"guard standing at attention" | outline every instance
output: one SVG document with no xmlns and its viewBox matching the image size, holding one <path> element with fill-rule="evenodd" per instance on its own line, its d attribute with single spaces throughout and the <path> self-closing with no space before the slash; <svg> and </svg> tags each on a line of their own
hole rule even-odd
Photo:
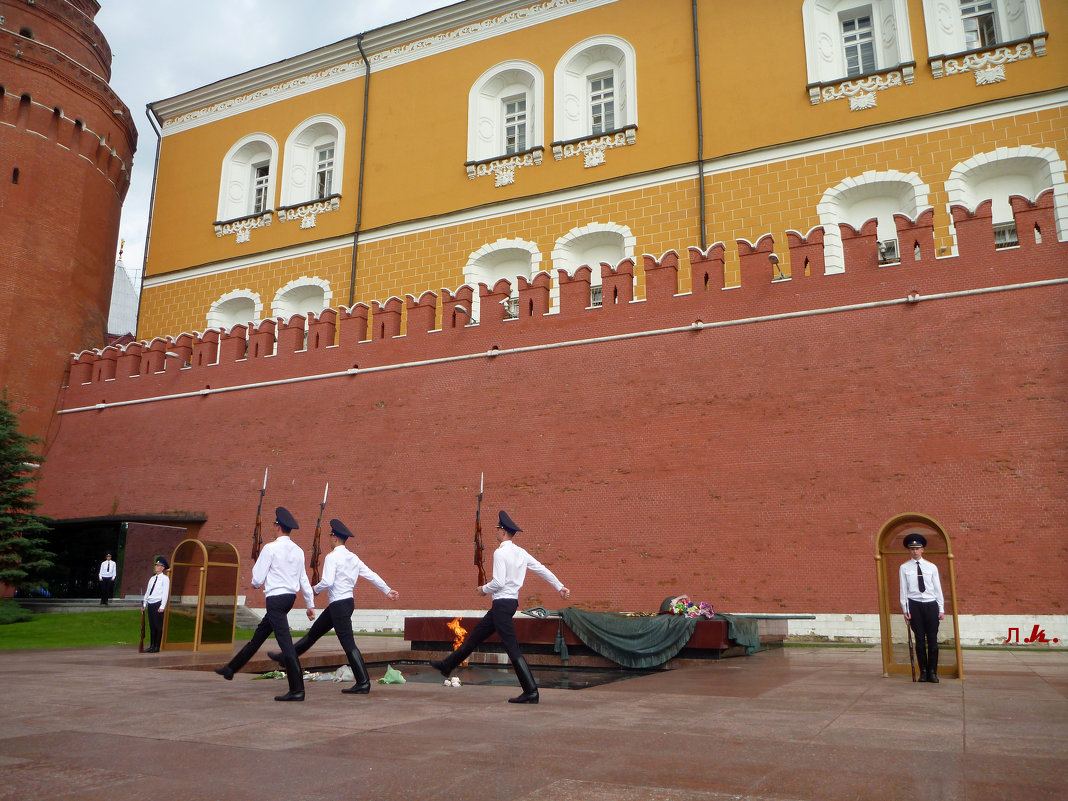
<svg viewBox="0 0 1068 801">
<path fill-rule="evenodd" d="M 912 557 L 899 568 L 900 600 L 904 615 L 914 634 L 916 643 L 916 656 L 919 668 L 919 682 L 940 682 L 937 675 L 938 653 L 937 636 L 940 622 L 944 617 L 944 600 L 937 566 L 922 558 L 928 540 L 920 533 L 910 533 L 903 540 Z"/>
<path fill-rule="evenodd" d="M 528 665 L 520 650 L 515 632 L 513 618 L 518 606 L 518 596 L 524 582 L 527 570 L 531 570 L 551 584 L 564 600 L 568 599 L 571 593 L 550 570 L 513 542 L 514 535 L 522 530 L 511 519 L 505 510 L 500 510 L 496 532 L 499 545 L 493 556 L 493 579 L 477 589 L 478 595 L 491 595 L 493 599 L 491 608 L 468 635 L 460 647 L 444 659 L 431 661 L 430 665 L 441 672 L 446 677 L 473 652 L 475 648 L 495 632 L 506 649 L 523 691 L 519 696 L 509 699 L 509 703 L 534 704 L 539 703 L 539 692 Z"/>
<path fill-rule="evenodd" d="M 163 627 L 163 616 L 169 597 L 169 591 L 170 581 L 165 572 L 169 565 L 166 559 L 161 556 L 156 559 L 154 564 L 155 574 L 150 580 L 145 593 L 142 606 L 147 615 L 150 631 L 150 647 L 145 649 L 144 653 L 155 653 L 160 651 Z"/>
<path fill-rule="evenodd" d="M 214 671 L 228 680 L 232 680 L 234 673 L 240 670 L 273 632 L 280 646 L 290 688 L 286 694 L 274 697 L 276 701 L 303 701 L 305 697 L 302 669 L 295 653 L 287 617 L 294 604 L 298 590 L 303 594 L 309 620 L 314 620 L 314 598 L 304 565 L 304 551 L 290 539 L 289 534 L 300 527 L 287 508 L 279 506 L 275 511 L 276 540 L 264 546 L 253 568 L 251 584 L 253 588 L 263 588 L 266 599 L 266 614 L 255 630 L 252 639 L 224 666 Z"/>
<path fill-rule="evenodd" d="M 105 559 L 101 564 L 98 573 L 98 578 L 100 593 L 100 601 L 101 605 L 108 605 L 112 594 L 117 573 L 117 564 L 113 561 L 111 553 L 107 553 Z"/>
<path fill-rule="evenodd" d="M 359 578 L 366 578 L 394 602 L 399 598 L 399 593 L 391 588 L 354 553 L 348 550 L 347 542 L 354 534 L 338 519 L 330 520 L 332 549 L 323 562 L 322 580 L 312 588 L 315 594 L 328 590 L 329 605 L 317 618 L 308 633 L 295 644 L 295 652 L 298 657 L 305 652 L 322 636 L 333 629 L 345 652 L 356 683 L 342 692 L 348 694 L 368 694 L 370 689 L 369 677 L 353 635 L 351 619 L 354 611 L 353 590 Z M 281 652 L 269 652 L 268 657 L 282 664 L 283 658 Z"/>
</svg>

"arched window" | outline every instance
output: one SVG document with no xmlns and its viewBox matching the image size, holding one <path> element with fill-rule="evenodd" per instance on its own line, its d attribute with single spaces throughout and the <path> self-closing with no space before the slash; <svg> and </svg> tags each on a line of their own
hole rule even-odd
<svg viewBox="0 0 1068 801">
<path fill-rule="evenodd" d="M 232 146 L 223 160 L 217 220 L 224 221 L 261 214 L 273 210 L 275 197 L 275 176 L 277 168 L 277 142 L 271 137 L 261 132 L 244 137 Z"/>
<path fill-rule="evenodd" d="M 1016 148 L 1000 148 L 995 151 L 978 155 L 954 166 L 946 183 L 948 206 L 961 205 L 973 211 L 983 200 L 991 200 L 996 247 L 1008 247 L 1017 244 L 1017 234 L 1013 214 L 1008 200 L 1011 195 L 1022 195 L 1033 201 L 1043 191 L 1054 189 L 1054 209 L 1059 240 L 1064 241 L 1068 227 L 1068 186 L 1065 182 L 1065 163 L 1054 149 L 1025 146 Z"/>
<path fill-rule="evenodd" d="M 929 56 L 933 59 L 964 52 L 992 48 L 1002 43 L 1017 41 L 1045 33 L 1040 0 L 923 0 Z M 935 78 L 941 75 L 940 63 L 935 71 Z M 1041 48 L 1044 53 L 1044 36 Z"/>
<path fill-rule="evenodd" d="M 824 230 L 825 265 L 827 274 L 845 272 L 844 254 L 839 223 L 847 223 L 858 229 L 867 219 L 877 218 L 881 260 L 887 262 L 899 260 L 896 226 L 892 214 L 899 213 L 914 219 L 928 207 L 929 188 L 916 174 L 893 171 L 868 171 L 858 177 L 850 177 L 825 192 L 817 206 L 817 212 Z"/>
<path fill-rule="evenodd" d="M 560 142 L 603 135 L 637 124 L 636 62 L 634 48 L 625 40 L 617 36 L 603 35 L 584 40 L 567 51 L 558 63 L 554 75 L 554 142 Z"/>
<path fill-rule="evenodd" d="M 543 146 L 543 114 L 544 80 L 540 69 L 527 61 L 509 60 L 496 65 L 484 73 L 474 84 L 469 93 L 468 162 L 484 161 L 517 154 Z"/>
<path fill-rule="evenodd" d="M 627 227 L 609 223 L 594 223 L 573 229 L 558 240 L 552 252 L 553 271 L 566 270 L 572 277 L 578 268 L 585 265 L 591 267 L 591 306 L 601 306 L 602 295 L 601 262 L 615 266 L 624 259 L 633 256 L 636 246 L 636 239 Z M 554 307 L 558 301 L 559 290 L 554 281 L 552 300 Z"/>
<path fill-rule="evenodd" d="M 854 0 L 805 0 L 802 7 L 809 84 L 827 83 L 860 76 L 895 67 L 913 61 L 906 0 L 872 0 L 865 2 Z"/>
<path fill-rule="evenodd" d="M 260 319 L 262 315 L 262 305 L 259 295 L 247 289 L 233 291 L 223 295 L 212 304 L 207 315 L 207 328 L 222 328 L 228 330 L 235 325 L 254 322 Z"/>
<path fill-rule="evenodd" d="M 518 317 L 518 275 L 530 279 L 540 271 L 541 254 L 534 243 L 518 239 L 507 240 L 501 238 L 495 242 L 484 246 L 471 254 L 464 269 L 465 283 L 474 288 L 472 316 L 473 320 L 481 320 L 481 314 L 478 284 L 483 283 L 492 288 L 497 281 L 505 279 L 511 282 L 511 295 L 509 299 L 507 313 L 509 317 Z"/>
<path fill-rule="evenodd" d="M 330 306 L 332 299 L 332 291 L 328 282 L 322 279 L 307 277 L 301 277 L 290 282 L 280 289 L 272 303 L 272 315 L 286 319 L 295 314 L 317 313 Z"/>
<path fill-rule="evenodd" d="M 296 127 L 286 141 L 283 159 L 283 172 L 281 198 L 281 206 L 286 207 L 327 199 L 341 193 L 343 175 L 345 142 L 345 129 L 340 120 L 333 116 L 323 114 L 309 118 Z"/>
</svg>

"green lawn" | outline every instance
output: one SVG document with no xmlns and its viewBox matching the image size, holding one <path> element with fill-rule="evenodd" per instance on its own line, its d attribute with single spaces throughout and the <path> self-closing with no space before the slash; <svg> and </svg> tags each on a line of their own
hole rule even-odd
<svg viewBox="0 0 1068 801">
<path fill-rule="evenodd" d="M 0 625 L 0 650 L 72 647 L 89 647 L 119 645 L 137 645 L 140 638 L 141 610 L 116 610 L 110 611 L 71 613 L 38 613 L 29 621 Z M 235 640 L 249 640 L 254 630 L 238 628 L 235 633 Z M 146 626 L 146 644 L 149 637 Z"/>
</svg>

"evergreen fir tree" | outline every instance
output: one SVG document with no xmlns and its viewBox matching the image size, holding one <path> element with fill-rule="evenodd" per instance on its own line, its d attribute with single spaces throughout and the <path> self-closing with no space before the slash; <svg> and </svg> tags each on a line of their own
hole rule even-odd
<svg viewBox="0 0 1068 801">
<path fill-rule="evenodd" d="M 0 399 L 0 583 L 23 590 L 35 589 L 43 584 L 41 577 L 44 571 L 52 567 L 52 554 L 47 548 L 46 534 L 49 530 L 49 519 L 34 513 L 37 506 L 33 484 L 35 478 L 33 465 L 43 460 L 31 450 L 40 440 L 19 432 L 17 416 L 11 411 L 5 390 Z"/>
</svg>

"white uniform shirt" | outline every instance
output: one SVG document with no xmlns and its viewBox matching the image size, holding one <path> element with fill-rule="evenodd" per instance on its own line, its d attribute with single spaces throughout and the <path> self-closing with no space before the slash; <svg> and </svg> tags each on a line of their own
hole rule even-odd
<svg viewBox="0 0 1068 801">
<path fill-rule="evenodd" d="M 295 594 L 299 591 L 303 594 L 306 608 L 314 608 L 314 600 L 310 583 L 304 565 L 304 551 L 286 535 L 279 535 L 274 542 L 265 544 L 253 568 L 251 585 L 255 588 L 264 588 L 265 596 L 269 597 L 278 595 Z"/>
<path fill-rule="evenodd" d="M 938 567 L 925 559 L 916 560 L 909 558 L 899 569 L 900 602 L 903 612 L 908 613 L 908 600 L 914 600 L 924 602 L 937 601 L 940 614 L 944 614 L 944 599 L 940 583 Z M 917 574 L 917 565 L 919 565 L 924 579 L 925 589 L 922 593 L 919 589 L 919 584 Z"/>
<path fill-rule="evenodd" d="M 169 596 L 169 587 L 170 583 L 169 578 L 166 574 L 162 572 L 150 578 L 143 601 L 143 609 L 150 603 L 156 602 L 160 603 L 160 612 L 165 611 Z"/>
<path fill-rule="evenodd" d="M 483 592 L 492 596 L 494 600 L 503 599 L 518 599 L 519 592 L 524 582 L 527 570 L 531 570 L 548 582 L 558 591 L 564 586 L 554 574 L 523 549 L 510 540 L 504 540 L 498 547 L 493 556 L 493 579 L 482 587 Z"/>
<path fill-rule="evenodd" d="M 312 589 L 316 594 L 327 588 L 330 602 L 352 598 L 353 588 L 361 576 L 373 584 L 386 595 L 392 590 L 376 573 L 368 568 L 357 555 L 351 552 L 343 545 L 339 544 L 325 557 L 321 581 Z"/>
<path fill-rule="evenodd" d="M 106 560 L 101 563 L 98 577 L 100 580 L 109 579 L 114 579 L 116 576 L 116 562 L 112 560 Z"/>
</svg>

